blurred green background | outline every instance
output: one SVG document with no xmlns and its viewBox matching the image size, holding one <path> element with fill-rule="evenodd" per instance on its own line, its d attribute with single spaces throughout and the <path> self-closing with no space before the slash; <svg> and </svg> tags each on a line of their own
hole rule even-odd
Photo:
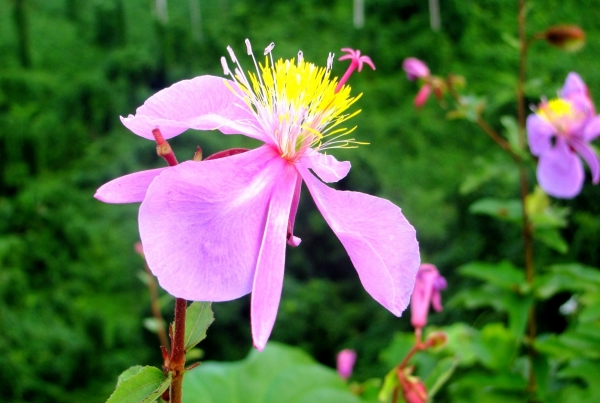
<svg viewBox="0 0 600 403">
<path fill-rule="evenodd" d="M 400 206 L 417 231 L 424 261 L 436 263 L 450 284 L 445 299 L 473 283 L 458 277 L 452 269 L 475 259 L 493 262 L 504 258 L 521 265 L 522 247 L 518 229 L 485 216 L 469 215 L 468 206 L 487 195 L 517 196 L 516 171 L 493 172 L 493 180 L 466 193 L 460 187 L 470 175 L 480 173 L 487 161 L 508 161 L 484 135 L 466 121 L 448 121 L 433 99 L 417 113 L 411 103 L 418 87 L 405 79 L 401 60 L 412 55 L 426 61 L 434 73 L 465 75 L 470 93 L 487 94 L 485 115 L 499 131 L 498 117 L 516 112 L 515 92 L 518 52 L 513 45 L 516 33 L 516 3 L 499 0 L 440 1 L 441 31 L 431 30 L 428 3 L 421 0 L 364 0 L 364 27 L 355 26 L 352 0 L 278 0 L 0 0 L 0 388 L 4 402 L 103 402 L 112 391 L 117 374 L 132 364 L 161 364 L 157 336 L 143 327 L 143 320 L 151 315 L 147 287 L 138 279 L 144 263 L 132 248 L 137 239 L 137 205 L 105 205 L 92 198 L 96 187 L 120 175 L 165 164 L 156 156 L 154 144 L 132 134 L 121 125 L 118 116 L 133 113 L 151 94 L 179 80 L 203 74 L 223 75 L 219 59 L 231 44 L 246 67 L 244 39 L 249 37 L 257 53 L 273 40 L 275 57 L 292 58 L 300 48 L 307 60 L 324 66 L 329 51 L 339 56 L 341 47 L 357 48 L 372 58 L 378 70 L 365 69 L 349 83 L 360 93 L 356 138 L 371 145 L 334 153 L 338 159 L 352 161 L 352 173 L 336 186 L 386 197 Z M 295 233 L 304 240 L 300 247 L 288 250 L 283 297 L 271 339 L 299 346 L 327 365 L 333 365 L 336 351 L 349 347 L 358 350 L 357 378 L 380 377 L 388 370 L 379 352 L 391 342 L 394 331 L 411 329 L 407 317 L 397 319 L 366 295 L 345 252 L 316 209 L 308 194 L 302 196 Z M 536 42 L 528 59 L 527 103 L 536 104 L 542 95 L 553 97 L 569 71 L 579 71 L 593 94 L 600 94 L 597 56 L 600 52 L 600 11 L 592 0 L 530 2 L 529 35 L 558 23 L 579 24 L 587 33 L 587 44 L 579 53 L 565 53 Z M 596 267 L 600 266 L 600 189 L 588 184 L 579 198 L 558 203 L 573 210 L 572 223 L 563 233 L 570 250 L 562 255 L 536 243 L 536 259 L 554 263 L 577 261 Z M 250 350 L 249 298 L 214 305 L 216 320 L 201 347 L 209 360 L 239 360 Z M 170 141 L 180 160 L 190 159 L 199 144 L 206 155 L 227 148 L 254 144 L 241 136 L 223 136 L 216 132 L 189 132 Z M 559 293 L 539 309 L 541 327 L 559 333 L 567 324 L 556 309 L 570 297 Z M 486 323 L 488 311 L 447 310 L 432 317 L 433 323 Z M 347 62 L 334 62 L 333 73 L 342 76 Z M 172 304 L 164 295 L 163 314 L 170 319 Z"/>
</svg>

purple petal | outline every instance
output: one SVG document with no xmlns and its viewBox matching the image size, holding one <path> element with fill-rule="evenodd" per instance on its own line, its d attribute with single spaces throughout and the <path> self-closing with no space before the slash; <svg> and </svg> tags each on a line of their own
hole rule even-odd
<svg viewBox="0 0 600 403">
<path fill-rule="evenodd" d="M 224 301 L 234 299 L 247 294 L 251 289 L 268 211 L 270 196 L 277 181 L 283 173 L 285 162 L 269 145 L 257 149 L 225 158 L 198 162 L 188 161 L 167 170 L 153 181 L 140 208 L 139 217 L 139 229 L 148 265 L 164 289 L 174 296 L 188 300 L 211 301 Z"/>
<path fill-rule="evenodd" d="M 584 172 L 582 163 L 576 153 L 572 151 L 566 143 L 564 139 L 558 137 L 555 146 L 540 156 L 537 169 L 537 176 L 539 184 L 546 193 L 557 198 L 573 198 L 580 192 L 583 184 L 584 176 Z"/>
<path fill-rule="evenodd" d="M 166 167 L 157 169 L 142 171 L 126 175 L 115 179 L 101 186 L 96 192 L 94 197 L 99 200 L 106 203 L 128 203 L 141 202 L 145 199 L 146 192 L 152 181 L 167 168 Z"/>
<path fill-rule="evenodd" d="M 592 176 L 592 180 L 594 184 L 598 184 L 600 181 L 600 163 L 598 157 L 592 148 L 588 144 L 578 139 L 574 138 L 570 140 L 570 144 L 575 150 L 586 162 L 590 168 Z"/>
<path fill-rule="evenodd" d="M 560 98 L 567 98 L 573 95 L 588 95 L 587 87 L 582 79 L 578 74 L 574 72 L 570 72 L 567 77 L 563 86 L 560 92 Z"/>
<path fill-rule="evenodd" d="M 282 290 L 284 271 L 286 237 L 291 205 L 299 175 L 292 164 L 286 164 L 284 171 L 277 176 L 277 184 L 273 189 L 269 203 L 266 223 L 258 257 L 252 290 L 251 305 L 251 325 L 254 345 L 260 352 L 264 349 L 273 327 L 276 318 Z"/>
<path fill-rule="evenodd" d="M 434 291 L 434 284 L 439 274 L 436 267 L 431 264 L 422 264 L 419 268 L 416 278 L 414 289 L 411 298 L 410 309 L 411 307 L 411 324 L 416 328 L 423 328 L 427 323 L 429 309 Z"/>
<path fill-rule="evenodd" d="M 592 141 L 594 139 L 600 135 L 600 115 L 596 116 L 589 121 L 586 126 L 584 130 L 584 140 L 588 142 Z"/>
<path fill-rule="evenodd" d="M 297 165 L 298 169 L 307 185 L 318 208 L 345 248 L 358 273 L 364 287 L 371 296 L 398 317 L 407 306 L 409 302 L 420 260 L 415 231 L 402 214 L 400 209 L 387 200 L 357 192 L 337 191 L 328 187 L 317 179 L 303 165 Z"/>
<path fill-rule="evenodd" d="M 529 146 L 532 154 L 535 156 L 539 156 L 551 148 L 551 139 L 555 134 L 555 129 L 551 124 L 536 114 L 532 114 L 527 117 L 526 126 Z"/>
<path fill-rule="evenodd" d="M 261 140 L 265 137 L 259 130 L 259 126 L 254 115 L 244 101 L 234 94 L 234 89 L 241 93 L 237 86 L 234 82 L 218 77 L 205 75 L 188 80 L 180 81 L 150 97 L 145 103 L 136 110 L 136 116 L 130 115 L 126 118 L 121 117 L 123 124 L 137 135 L 149 139 L 153 139 L 152 130 L 158 127 L 166 140 L 180 134 L 190 128 L 200 130 L 212 130 L 217 129 L 226 134 L 240 133 Z"/>
<path fill-rule="evenodd" d="M 402 66 L 403 69 L 406 73 L 408 79 L 412 81 L 418 78 L 422 78 L 430 76 L 430 71 L 426 64 L 422 61 L 418 59 L 413 57 L 409 57 L 404 60 Z"/>
<path fill-rule="evenodd" d="M 308 150 L 304 157 L 301 159 L 301 163 L 307 168 L 311 169 L 325 182 L 331 183 L 332 182 L 336 182 L 344 178 L 348 173 L 351 167 L 350 162 L 346 161 L 341 162 L 331 155 L 323 154 L 312 150 Z"/>
</svg>

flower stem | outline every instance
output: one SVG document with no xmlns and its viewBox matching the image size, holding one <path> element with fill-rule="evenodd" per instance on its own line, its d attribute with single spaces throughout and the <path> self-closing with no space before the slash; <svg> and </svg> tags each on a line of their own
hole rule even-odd
<svg viewBox="0 0 600 403">
<path fill-rule="evenodd" d="M 526 123 L 525 118 L 526 113 L 524 89 L 525 85 L 527 53 L 529 46 L 529 42 L 526 37 L 526 0 L 519 0 L 518 7 L 518 28 L 520 48 L 519 57 L 519 70 L 517 88 L 518 121 L 519 133 L 519 142 L 521 149 L 525 149 L 526 145 L 525 134 L 525 127 Z M 525 168 L 521 163 L 520 170 L 521 198 L 522 208 L 523 234 L 525 253 L 525 259 L 526 279 L 529 285 L 533 283 L 535 271 L 533 256 L 533 229 L 527 213 L 525 202 L 529 190 Z M 529 311 L 528 318 L 528 347 L 529 365 L 528 384 L 527 389 L 532 394 L 536 391 L 537 387 L 534 367 L 534 363 L 536 354 L 533 344 L 536 335 L 535 312 L 535 304 L 532 304 Z"/>
<path fill-rule="evenodd" d="M 185 299 L 177 298 L 175 306 L 175 320 L 174 318 L 175 327 L 174 336 L 172 341 L 173 345 L 169 361 L 168 371 L 172 373 L 172 382 L 170 388 L 170 403 L 182 403 L 182 389 L 183 377 L 185 370 L 185 319 L 187 306 L 187 302 Z"/>
<path fill-rule="evenodd" d="M 174 333 L 171 337 L 172 347 L 170 354 L 165 360 L 164 370 L 171 373 L 172 379 L 169 391 L 169 403 L 182 403 L 182 390 L 183 378 L 185 371 L 185 324 L 187 304 L 186 299 L 176 298 L 174 320 Z M 174 166 L 178 164 L 176 157 L 169 144 L 164 138 L 158 128 L 151 131 L 157 144 L 157 154 L 165 159 L 169 166 Z"/>
<path fill-rule="evenodd" d="M 352 60 L 347 70 L 340 80 L 336 87 L 334 92 L 337 93 L 343 86 L 346 83 L 357 67 L 358 66 L 358 62 L 354 60 Z"/>
<path fill-rule="evenodd" d="M 165 328 L 165 322 L 162 316 L 160 308 L 157 286 L 156 281 L 146 262 L 144 265 L 146 271 L 148 275 L 148 287 L 150 295 L 151 309 L 153 315 L 155 319 L 159 325 L 157 329 L 157 334 L 160 342 L 162 346 L 164 346 L 167 351 L 170 349 L 169 340 L 166 333 Z"/>
</svg>

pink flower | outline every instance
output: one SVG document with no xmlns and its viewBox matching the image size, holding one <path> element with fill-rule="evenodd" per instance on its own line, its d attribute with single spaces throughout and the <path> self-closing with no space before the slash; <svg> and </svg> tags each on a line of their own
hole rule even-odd
<svg viewBox="0 0 600 403">
<path fill-rule="evenodd" d="M 355 140 L 342 137 L 351 131 L 341 125 L 358 112 L 349 114 L 345 111 L 358 99 L 350 96 L 350 87 L 346 85 L 338 92 L 329 70 L 304 61 L 300 52 L 298 60 L 273 60 L 270 45 L 265 52 L 265 65 L 257 65 L 258 72 L 245 75 L 232 50 L 228 48 L 232 60 L 237 66 L 233 75 L 223 57 L 224 70 L 234 81 L 207 75 L 179 82 L 151 97 L 132 115 L 122 119 L 124 125 L 139 136 L 152 139 L 152 130 L 159 128 L 165 138 L 171 138 L 189 129 L 218 130 L 225 134 L 241 133 L 265 143 L 257 149 L 220 159 L 184 162 L 176 166 L 133 173 L 109 182 L 97 190 L 96 197 L 104 202 L 115 203 L 142 202 L 139 212 L 139 228 L 147 263 L 165 290 L 177 297 L 189 300 L 222 301 L 235 299 L 251 292 L 251 323 L 254 345 L 261 351 L 265 346 L 275 321 L 282 290 L 286 242 L 295 247 L 301 241 L 293 235 L 293 225 L 299 199 L 301 184 L 305 183 L 318 208 L 347 251 L 367 293 L 398 317 L 408 304 L 419 262 L 419 251 L 414 229 L 403 216 L 400 209 L 387 200 L 356 192 L 333 190 L 320 181 L 335 182 L 345 177 L 350 169 L 350 162 L 341 162 L 322 151 L 355 144 Z M 253 55 L 247 40 L 248 55 Z"/>
<path fill-rule="evenodd" d="M 423 79 L 424 83 L 418 92 L 414 100 L 415 107 L 419 108 L 424 105 L 431 93 L 432 89 L 431 80 L 429 80 L 430 76 L 430 71 L 426 64 L 420 60 L 413 57 L 409 57 L 404 60 L 402 65 L 408 79 L 412 81 L 418 78 Z"/>
<path fill-rule="evenodd" d="M 431 264 L 422 264 L 419 268 L 416 279 L 415 286 L 411 299 L 411 323 L 415 328 L 420 329 L 424 327 L 427 323 L 429 307 L 431 305 L 435 311 L 442 311 L 441 296 L 441 291 L 447 287 L 446 280 L 439 273 L 436 267 Z"/>
<path fill-rule="evenodd" d="M 579 157 L 583 158 L 589 166 L 592 174 L 592 180 L 594 184 L 600 183 L 600 161 L 589 143 L 600 134 L 600 117 L 595 115 L 595 109 L 586 86 L 579 75 L 572 72 L 568 76 L 558 98 L 542 102 L 534 114 L 530 115 L 527 120 L 527 131 L 530 150 L 533 155 L 539 157 L 537 172 L 537 178 L 540 185 L 545 192 L 552 196 L 560 198 L 572 198 L 579 194 L 582 188 L 585 175 L 583 165 Z"/>
<path fill-rule="evenodd" d="M 409 57 L 404 60 L 402 65 L 403 69 L 406 73 L 408 79 L 412 81 L 418 78 L 426 78 L 430 76 L 430 71 L 426 64 L 422 61 L 418 59 L 413 57 Z"/>
<path fill-rule="evenodd" d="M 413 367 L 409 367 L 404 369 L 398 369 L 398 376 L 404 399 L 408 403 L 427 403 L 427 391 L 425 386 L 423 382 L 417 377 L 412 376 Z"/>
<path fill-rule="evenodd" d="M 355 351 L 350 349 L 344 349 L 339 352 L 337 356 L 337 371 L 340 376 L 341 377 L 346 380 L 352 375 L 353 368 L 356 361 L 357 355 Z"/>
</svg>

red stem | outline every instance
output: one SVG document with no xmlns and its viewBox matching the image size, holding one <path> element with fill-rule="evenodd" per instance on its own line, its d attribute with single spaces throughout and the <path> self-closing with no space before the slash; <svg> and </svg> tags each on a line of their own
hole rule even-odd
<svg viewBox="0 0 600 403">
<path fill-rule="evenodd" d="M 170 403 L 182 403 L 182 389 L 183 377 L 185 370 L 185 319 L 187 306 L 187 302 L 185 299 L 177 298 L 175 306 L 175 328 L 173 341 L 173 346 L 169 363 L 168 369 L 172 374 L 172 381 L 170 389 Z"/>
</svg>

